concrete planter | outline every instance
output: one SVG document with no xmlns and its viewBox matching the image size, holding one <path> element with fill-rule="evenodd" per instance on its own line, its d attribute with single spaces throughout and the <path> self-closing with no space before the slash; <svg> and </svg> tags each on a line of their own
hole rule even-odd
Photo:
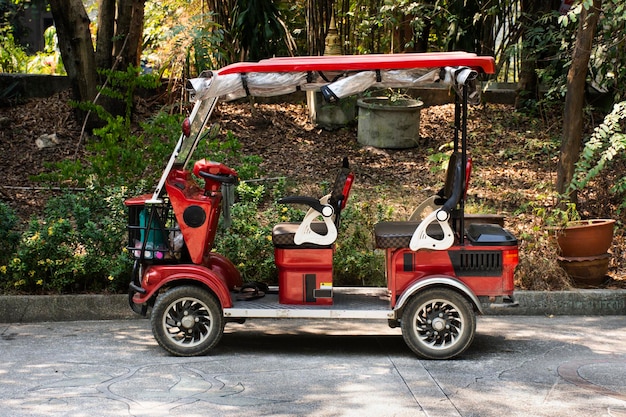
<svg viewBox="0 0 626 417">
<path fill-rule="evenodd" d="M 360 144 L 379 148 L 402 149 L 416 147 L 419 143 L 420 111 L 424 104 L 418 99 L 399 99 L 392 102 L 384 97 L 372 97 L 357 100 L 358 112 L 358 124 L 357 139 Z"/>
<path fill-rule="evenodd" d="M 335 130 L 347 126 L 356 119 L 356 96 L 346 97 L 334 103 L 329 103 L 324 100 L 320 92 L 306 91 L 310 120 L 317 126 L 327 130 Z"/>
</svg>

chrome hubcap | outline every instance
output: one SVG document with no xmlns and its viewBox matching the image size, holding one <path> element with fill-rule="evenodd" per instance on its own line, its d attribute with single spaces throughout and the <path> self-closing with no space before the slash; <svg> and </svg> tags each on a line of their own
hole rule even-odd
<svg viewBox="0 0 626 417">
<path fill-rule="evenodd" d="M 464 323 L 465 319 L 457 307 L 448 301 L 444 300 L 432 300 L 423 304 L 418 310 L 415 319 L 415 331 L 420 341 L 431 348 L 438 349 L 446 349 L 457 343 L 464 331 Z"/>
<path fill-rule="evenodd" d="M 181 346 L 188 347 L 192 347 L 200 344 L 207 340 L 212 327 L 213 321 L 207 305 L 200 300 L 192 297 L 187 297 L 176 300 L 167 307 L 166 312 L 163 317 L 162 324 L 168 338 L 173 342 Z"/>
</svg>

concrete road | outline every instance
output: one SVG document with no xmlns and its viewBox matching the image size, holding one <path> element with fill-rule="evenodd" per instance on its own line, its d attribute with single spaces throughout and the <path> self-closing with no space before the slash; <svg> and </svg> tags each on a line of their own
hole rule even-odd
<svg viewBox="0 0 626 417">
<path fill-rule="evenodd" d="M 32 416 L 377 416 L 626 416 L 626 316 L 582 317 L 503 316 L 479 318 L 476 341 L 460 359 L 445 361 L 419 361 L 406 347 L 398 329 L 391 329 L 381 322 L 335 322 L 252 320 L 243 325 L 228 324 L 222 340 L 211 356 L 192 358 L 170 357 L 154 342 L 147 319 L 27 324 L 5 324 L 0 326 L 0 416 Z"/>
</svg>

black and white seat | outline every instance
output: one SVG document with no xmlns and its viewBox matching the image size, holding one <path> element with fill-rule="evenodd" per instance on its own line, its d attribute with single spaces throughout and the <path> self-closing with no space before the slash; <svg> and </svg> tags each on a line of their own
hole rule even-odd
<svg viewBox="0 0 626 417">
<path fill-rule="evenodd" d="M 407 247 L 414 251 L 422 249 L 445 250 L 454 244 L 455 234 L 450 221 L 460 200 L 464 194 L 467 184 L 468 175 L 463 176 L 462 157 L 457 153 L 452 153 L 447 169 L 445 185 L 439 192 L 422 202 L 413 212 L 408 221 L 397 221 L 381 222 L 375 225 L 376 247 L 381 248 L 402 248 Z M 469 175 L 469 168 L 465 169 Z"/>
<path fill-rule="evenodd" d="M 342 165 L 336 177 L 331 193 L 319 199 L 313 197 L 293 196 L 281 198 L 278 202 L 282 204 L 303 204 L 310 207 L 301 223 L 279 223 L 274 226 L 272 234 L 273 245 L 277 248 L 286 249 L 293 248 L 297 249 L 328 248 L 333 245 L 337 237 L 337 233 L 340 223 L 341 212 L 345 206 L 355 175 L 350 171 L 348 159 L 344 157 Z"/>
</svg>

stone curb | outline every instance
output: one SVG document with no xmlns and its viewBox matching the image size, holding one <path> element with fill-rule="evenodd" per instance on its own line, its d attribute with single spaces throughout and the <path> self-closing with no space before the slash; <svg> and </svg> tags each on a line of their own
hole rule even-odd
<svg viewBox="0 0 626 417">
<path fill-rule="evenodd" d="M 133 319 L 139 317 L 129 309 L 127 295 L 53 295 L 45 296 L 27 295 L 25 296 L 0 296 L 0 323 L 22 323 L 68 321 Z M 516 291 L 515 296 L 520 306 L 515 308 L 495 309 L 485 308 L 485 315 L 521 315 L 525 316 L 540 315 L 626 315 L 626 290 L 573 290 L 548 292 L 538 291 Z"/>
</svg>

